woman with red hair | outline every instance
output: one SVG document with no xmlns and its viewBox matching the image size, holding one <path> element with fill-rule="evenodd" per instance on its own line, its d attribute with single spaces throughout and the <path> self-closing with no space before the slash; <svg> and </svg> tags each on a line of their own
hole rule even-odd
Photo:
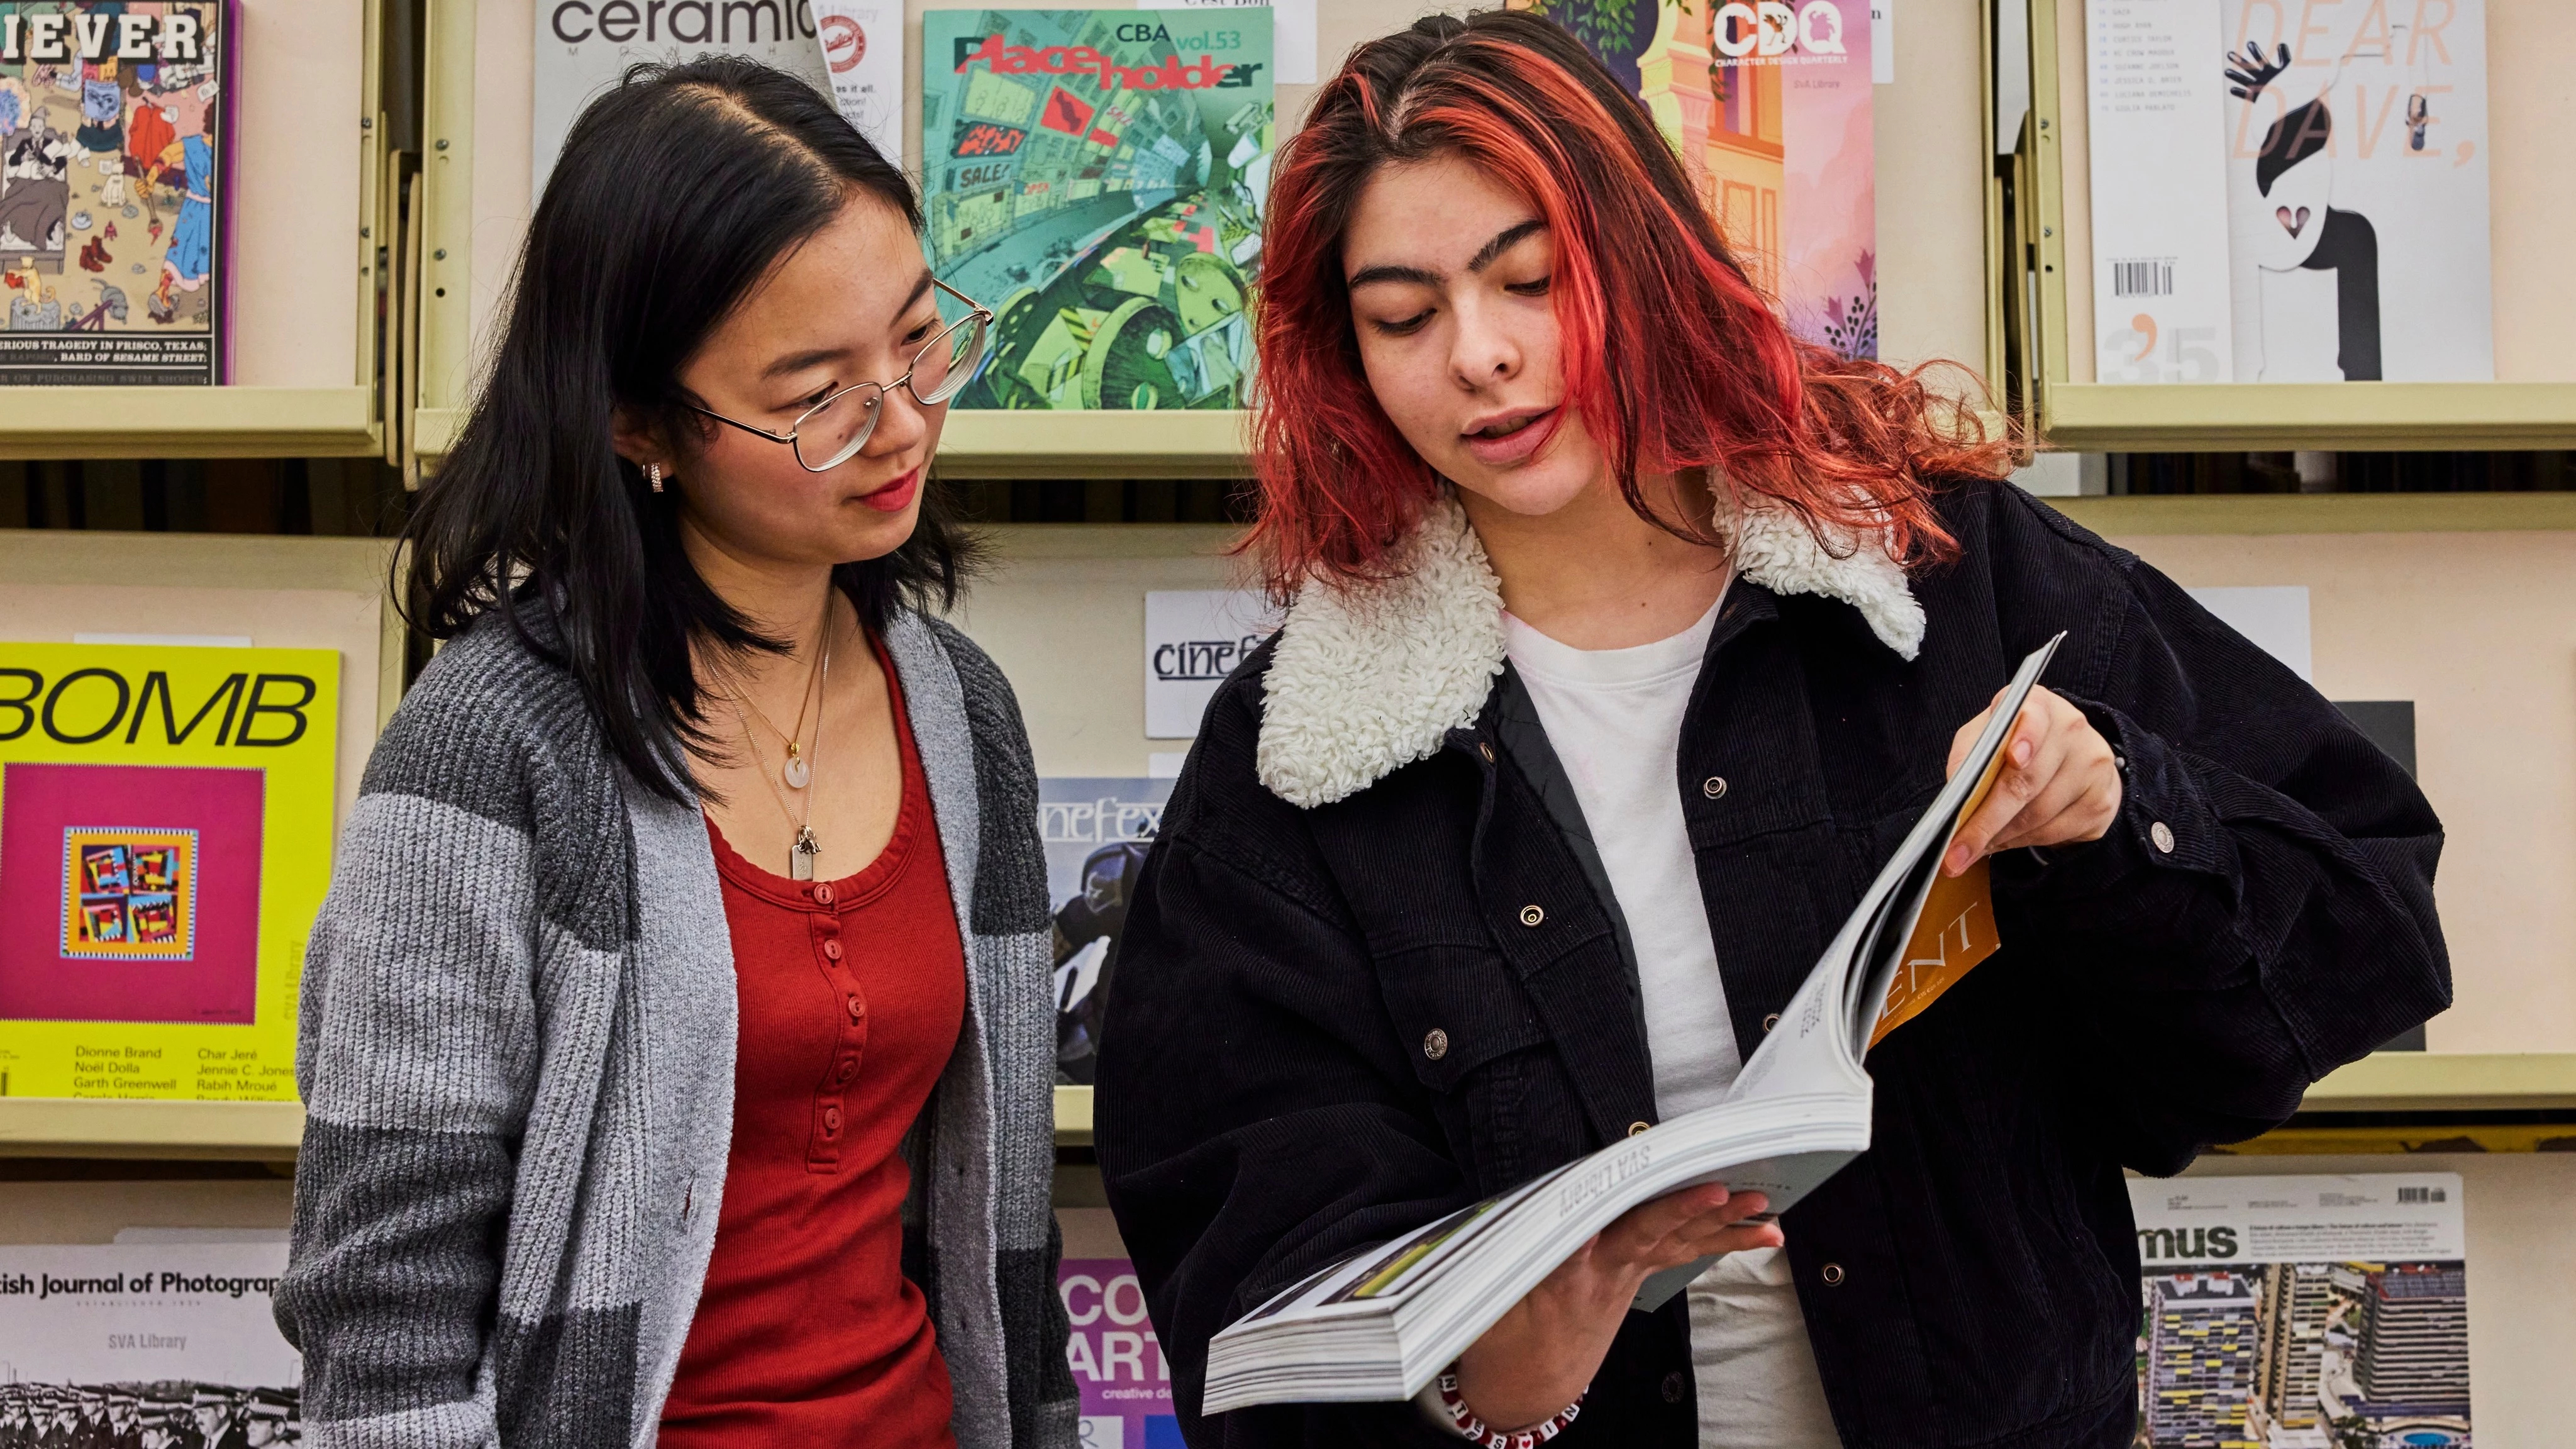
<svg viewBox="0 0 2576 1449">
<path fill-rule="evenodd" d="M 2162 1174 L 2287 1118 L 2310 1082 L 2447 1005 L 2449 973 L 2430 891 L 2441 827 L 2413 783 L 2316 693 L 2149 568 L 1997 480 L 2003 451 L 1918 378 L 1793 341 L 1730 256 L 1643 108 L 1560 30 L 1526 14 L 1433 17 L 1353 53 L 1284 150 L 1272 188 L 1261 312 L 1260 555 L 1288 618 L 1213 700 L 1130 907 L 1100 1053 L 1101 1168 L 1169 1360 L 1185 1433 L 1195 1445 L 1531 1443 L 2125 1449 L 2136 1413 L 2137 1258 L 2122 1168 Z M 1773 1224 L 1759 1195 L 1694 1188 L 1631 1211 L 1512 1308 L 1412 1405 L 1282 1405 L 1207 1419 L 1196 1413 L 1209 1338 L 1290 1282 L 1671 1116 L 1717 1102 L 1965 745 L 2017 659 L 2060 630 L 2069 636 L 2018 722 L 2001 781 L 1944 862 L 1954 874 L 1987 857 L 2002 949 L 1875 1051 L 1873 1148 Z M 1648 1274 L 1715 1256 L 1688 1292 L 1652 1314 L 1628 1308 Z"/>
</svg>

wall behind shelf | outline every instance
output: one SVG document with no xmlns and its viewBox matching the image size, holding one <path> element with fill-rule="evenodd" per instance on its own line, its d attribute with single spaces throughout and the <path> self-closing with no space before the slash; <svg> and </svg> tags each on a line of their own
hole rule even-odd
<svg viewBox="0 0 2576 1449">
<path fill-rule="evenodd" d="M 2576 577 L 2576 531 L 2509 531 L 2124 535 L 2106 522 L 2118 542 L 2186 586 L 2303 585 L 2310 590 L 2314 683 L 2329 699 L 2414 701 L 2420 783 L 2442 820 L 2446 837 L 2436 895 L 2454 970 L 2455 1005 L 2428 1025 L 2427 1044 L 2434 1051 L 2576 1051 L 2576 843 L 2576 617 L 2564 606 Z"/>
<path fill-rule="evenodd" d="M 263 386 L 346 387 L 354 380 L 357 357 L 362 147 L 366 5 L 374 0 L 322 4 L 309 0 L 240 0 L 240 66 L 236 73 L 233 118 L 239 131 L 232 203 L 232 383 Z"/>
</svg>

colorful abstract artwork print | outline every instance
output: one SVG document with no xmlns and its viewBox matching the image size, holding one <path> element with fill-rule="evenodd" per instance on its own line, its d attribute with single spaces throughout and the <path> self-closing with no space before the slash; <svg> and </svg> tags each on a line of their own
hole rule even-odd
<svg viewBox="0 0 2576 1449">
<path fill-rule="evenodd" d="M 61 953 L 67 959 L 151 961 L 193 959 L 199 836 L 195 830 L 69 827 L 64 830 Z"/>
</svg>

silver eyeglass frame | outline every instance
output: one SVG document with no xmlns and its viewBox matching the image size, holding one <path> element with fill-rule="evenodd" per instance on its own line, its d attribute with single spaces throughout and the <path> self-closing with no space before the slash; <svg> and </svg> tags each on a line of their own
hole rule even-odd
<svg viewBox="0 0 2576 1449">
<path fill-rule="evenodd" d="M 934 276 L 932 285 L 971 308 L 968 315 L 942 328 L 925 342 L 903 374 L 889 383 L 861 382 L 839 389 L 803 411 L 784 434 L 733 419 L 701 405 L 683 400 L 683 405 L 708 418 L 761 438 L 788 445 L 800 467 L 811 473 L 823 473 L 847 461 L 865 446 L 882 414 L 882 399 L 899 388 L 911 392 L 918 404 L 925 408 L 946 405 L 973 377 L 982 364 L 995 313 Z M 807 461 L 797 446 L 799 434 L 806 421 L 854 392 L 872 388 L 878 391 L 880 405 L 874 408 L 842 453 L 818 466 Z M 959 328 L 976 324 L 987 341 L 980 343 L 970 365 L 954 374 L 938 398 L 924 398 L 911 384 L 922 358 L 951 339 Z"/>
</svg>

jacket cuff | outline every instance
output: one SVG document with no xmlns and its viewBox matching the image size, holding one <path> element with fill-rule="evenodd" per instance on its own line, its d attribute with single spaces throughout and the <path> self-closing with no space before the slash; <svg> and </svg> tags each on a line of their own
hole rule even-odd
<svg viewBox="0 0 2576 1449">
<path fill-rule="evenodd" d="M 1999 885 L 2059 907 L 2082 907 L 2094 933 L 2111 925 L 2126 932 L 2160 935 L 2153 923 L 2177 921 L 2187 901 L 2217 885 L 2233 898 L 2239 866 L 2233 841 L 2179 754 L 2169 743 L 2113 707 L 2066 695 L 2111 746 L 2120 762 L 2123 801 L 2102 838 L 2079 845 L 2011 852 L 1995 862 Z"/>
</svg>

